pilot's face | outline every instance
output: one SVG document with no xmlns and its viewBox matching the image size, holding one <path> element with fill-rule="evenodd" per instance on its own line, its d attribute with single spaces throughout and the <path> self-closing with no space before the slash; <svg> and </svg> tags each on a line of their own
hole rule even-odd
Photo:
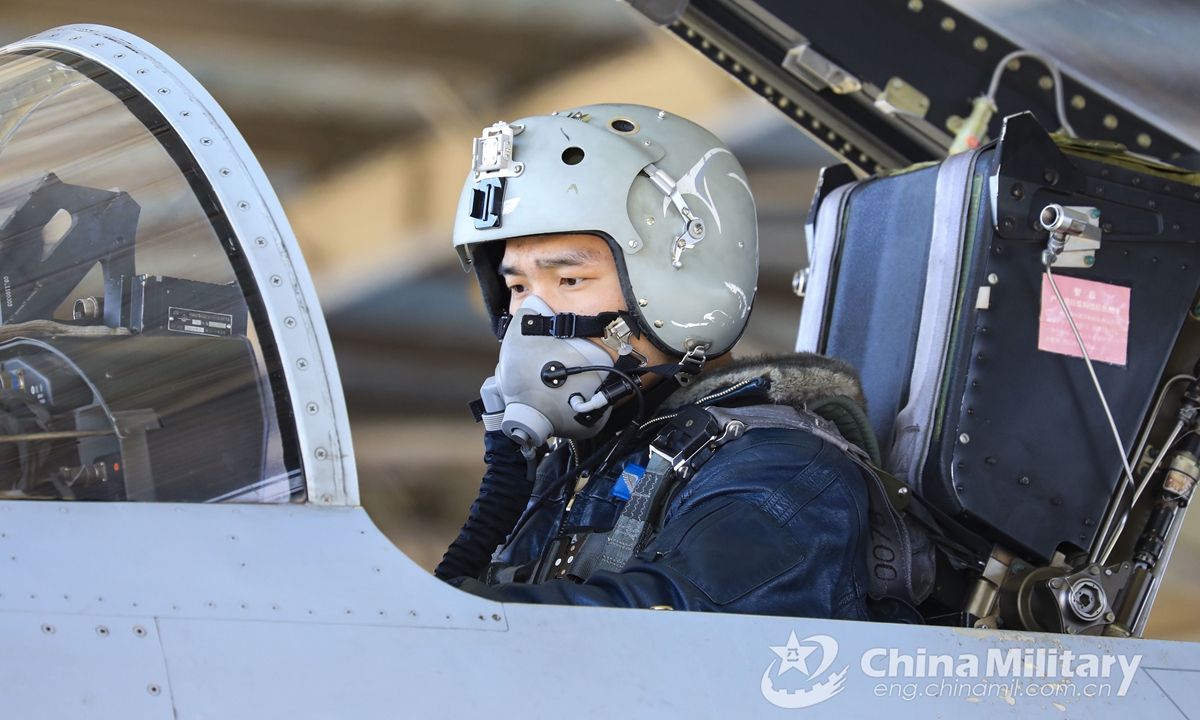
<svg viewBox="0 0 1200 720">
<path fill-rule="evenodd" d="M 628 309 L 622 294 L 614 260 L 607 244 L 596 236 L 580 233 L 517 238 L 507 241 L 505 253 L 499 271 L 511 293 L 509 312 L 514 313 L 530 295 L 536 295 L 548 304 L 555 313 L 568 312 L 583 315 L 596 315 L 602 312 Z"/>
<path fill-rule="evenodd" d="M 596 315 L 601 313 L 628 309 L 622 293 L 615 261 L 607 243 L 598 237 L 585 234 L 562 234 L 508 239 L 499 271 L 511 293 L 509 311 L 513 314 L 530 295 L 537 295 L 556 313 L 568 312 L 583 315 Z M 669 357 L 655 348 L 644 335 L 631 341 L 634 347 L 654 365 L 669 362 Z"/>
</svg>

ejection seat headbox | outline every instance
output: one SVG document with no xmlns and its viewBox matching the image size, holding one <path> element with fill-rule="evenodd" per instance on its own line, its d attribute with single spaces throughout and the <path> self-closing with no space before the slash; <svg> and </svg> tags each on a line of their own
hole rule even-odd
<svg viewBox="0 0 1200 720">
<path fill-rule="evenodd" d="M 850 361 L 860 372 L 887 469 L 950 514 L 957 515 L 992 540 L 1040 565 L 1062 551 L 1068 558 L 1096 548 L 1123 472 L 1123 460 L 1078 344 L 1048 281 L 1043 262 L 1048 240 L 1046 208 L 1081 218 L 1053 261 L 1053 275 L 1084 341 L 1126 453 L 1131 452 L 1165 370 L 1189 370 L 1196 358 L 1171 358 L 1200 286 L 1200 189 L 1193 174 L 1126 155 L 1119 146 L 1051 138 L 1028 113 L 1006 118 L 1000 142 L 952 156 L 938 165 L 861 181 L 830 167 L 814 204 L 815 231 L 797 349 L 826 353 Z"/>
<path fill-rule="evenodd" d="M 728 352 L 744 330 L 756 292 L 758 254 L 756 214 L 743 167 L 719 139 L 699 125 L 656 108 L 605 103 L 491 126 L 475 142 L 474 166 L 464 185 L 455 217 L 454 244 L 466 269 L 474 265 L 487 309 L 495 322 L 508 313 L 508 291 L 496 270 L 507 238 L 566 233 L 591 233 L 606 240 L 614 255 L 627 308 L 657 348 L 678 358 L 699 346 L 709 358 Z"/>
</svg>

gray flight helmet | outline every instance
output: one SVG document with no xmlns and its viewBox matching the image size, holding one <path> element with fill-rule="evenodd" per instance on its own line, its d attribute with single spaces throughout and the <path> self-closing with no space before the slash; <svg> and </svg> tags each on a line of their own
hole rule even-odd
<svg viewBox="0 0 1200 720">
<path fill-rule="evenodd" d="M 755 206 L 743 167 L 716 136 L 693 122 L 653 108 L 622 104 L 601 104 L 491 126 L 476 140 L 473 167 L 465 182 L 457 209 L 453 240 L 465 270 L 474 266 L 493 323 L 507 312 L 508 292 L 496 271 L 505 240 L 518 237 L 570 233 L 594 234 L 606 240 L 612 249 L 628 309 L 656 347 L 677 357 L 698 349 L 709 359 L 728 352 L 744 331 L 758 286 L 758 242 Z"/>
</svg>

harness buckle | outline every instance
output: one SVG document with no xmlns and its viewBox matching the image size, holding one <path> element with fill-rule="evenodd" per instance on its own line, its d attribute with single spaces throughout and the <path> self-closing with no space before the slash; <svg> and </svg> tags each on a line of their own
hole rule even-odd
<svg viewBox="0 0 1200 720">
<path fill-rule="evenodd" d="M 694 462 L 706 449 L 715 450 L 715 442 L 724 435 L 727 429 L 720 427 L 710 413 L 696 406 L 691 406 L 686 408 L 664 428 L 650 445 L 650 454 L 666 461 L 679 479 L 686 480 L 699 463 Z"/>
</svg>

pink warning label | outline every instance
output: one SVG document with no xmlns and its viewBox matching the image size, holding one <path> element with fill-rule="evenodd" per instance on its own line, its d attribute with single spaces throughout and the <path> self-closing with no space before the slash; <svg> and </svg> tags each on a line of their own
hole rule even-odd
<svg viewBox="0 0 1200 720">
<path fill-rule="evenodd" d="M 1129 328 L 1130 289 L 1122 286 L 1057 275 L 1055 281 L 1069 309 L 1089 355 L 1092 360 L 1121 365 L 1126 365 Z M 1078 343 L 1047 278 L 1043 274 L 1040 324 L 1038 348 L 1044 351 L 1078 357 L 1082 357 Z"/>
</svg>

